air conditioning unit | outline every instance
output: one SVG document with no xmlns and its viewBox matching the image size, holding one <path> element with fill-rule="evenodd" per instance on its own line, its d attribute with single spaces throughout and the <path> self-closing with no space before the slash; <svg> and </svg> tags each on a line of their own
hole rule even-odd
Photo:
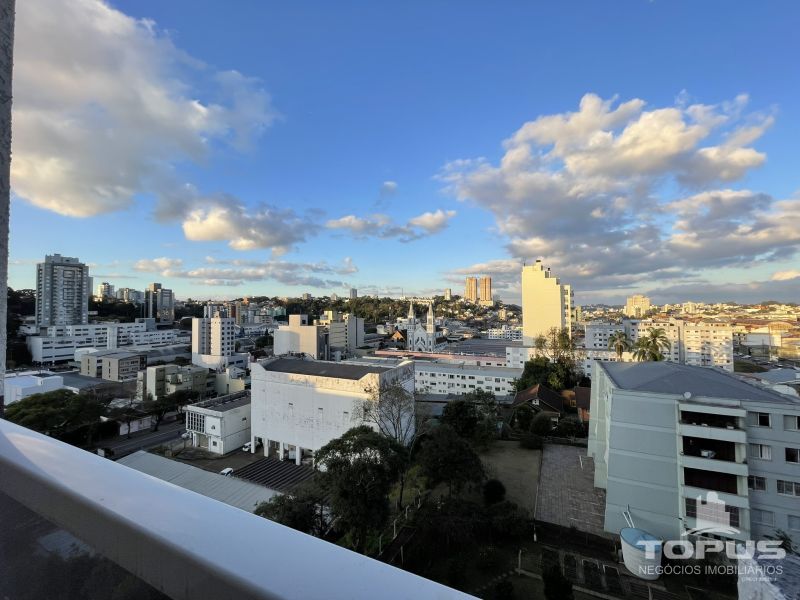
<svg viewBox="0 0 800 600">
<path fill-rule="evenodd" d="M 710 459 L 715 457 L 715 452 L 711 450 L 701 450 L 700 453 L 701 457 Z"/>
</svg>

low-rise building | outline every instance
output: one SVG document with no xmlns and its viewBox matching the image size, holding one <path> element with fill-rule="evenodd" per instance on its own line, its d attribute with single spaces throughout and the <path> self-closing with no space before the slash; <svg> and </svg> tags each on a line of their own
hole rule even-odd
<svg viewBox="0 0 800 600">
<path fill-rule="evenodd" d="M 274 331 L 274 356 L 280 356 L 294 354 L 306 355 L 315 359 L 326 358 L 325 332 L 323 325 L 308 325 L 308 315 L 299 315 L 289 315 L 289 325 L 283 325 Z"/>
<path fill-rule="evenodd" d="M 147 358 L 145 354 L 109 350 L 104 351 L 82 353 L 80 363 L 80 371 L 82 375 L 120 382 L 135 380 L 139 372 L 147 367 Z"/>
<path fill-rule="evenodd" d="M 4 402 L 6 406 L 32 395 L 54 391 L 64 387 L 64 379 L 59 375 L 46 371 L 31 371 L 10 374 L 6 374 L 4 381 Z"/>
<path fill-rule="evenodd" d="M 415 365 L 415 390 L 420 393 L 461 395 L 479 390 L 491 392 L 498 398 L 515 395 L 515 381 L 522 375 L 522 369 L 516 368 L 483 366 L 461 363 L 453 363 L 417 361 Z"/>
<path fill-rule="evenodd" d="M 232 394 L 214 398 L 189 405 L 184 408 L 186 415 L 186 429 L 191 435 L 192 445 L 216 454 L 225 454 L 241 449 L 243 445 L 251 440 L 251 428 L 250 391 L 242 391 Z"/>
<path fill-rule="evenodd" d="M 606 490 L 604 529 L 617 534 L 633 520 L 635 526 L 665 540 L 681 540 L 683 535 L 709 534 L 733 540 L 762 539 L 784 530 L 796 543 L 800 542 L 800 400 L 749 383 L 719 369 L 709 369 L 664 362 L 596 363 L 592 379 L 588 453 L 595 461 L 595 486 Z"/>
<path fill-rule="evenodd" d="M 362 417 L 363 403 L 372 400 L 371 390 L 378 393 L 388 384 L 398 383 L 411 392 L 414 384 L 414 364 L 408 361 L 396 366 L 387 366 L 306 360 L 295 358 L 275 358 L 251 364 L 252 431 L 253 451 L 262 444 L 265 456 L 276 455 L 283 460 L 287 455 L 300 464 L 304 458 L 311 459 L 315 451 L 352 428 L 365 423 Z M 366 423 L 376 428 L 375 423 Z"/>
<path fill-rule="evenodd" d="M 156 400 L 180 390 L 193 392 L 203 397 L 214 395 L 215 383 L 207 368 L 191 365 L 180 366 L 173 364 L 148 366 L 145 371 L 140 371 L 137 376 L 137 398 L 144 400 L 149 396 Z"/>
</svg>

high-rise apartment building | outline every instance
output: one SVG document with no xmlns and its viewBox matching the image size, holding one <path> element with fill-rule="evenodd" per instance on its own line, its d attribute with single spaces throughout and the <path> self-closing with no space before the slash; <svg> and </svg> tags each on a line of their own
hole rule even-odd
<svg viewBox="0 0 800 600">
<path fill-rule="evenodd" d="M 350 288 L 349 293 L 349 298 L 352 299 L 356 299 L 358 296 L 357 289 L 355 288 Z"/>
<path fill-rule="evenodd" d="M 449 302 L 452 298 L 452 292 L 451 288 L 446 288 L 444 291 L 444 300 Z"/>
<path fill-rule="evenodd" d="M 142 291 L 131 288 L 120 288 L 117 290 L 115 295 L 117 299 L 126 302 L 137 304 L 142 304 L 144 301 L 144 294 Z"/>
<path fill-rule="evenodd" d="M 465 290 L 464 299 L 469 302 L 476 303 L 478 302 L 478 281 L 476 277 L 470 277 L 465 278 Z"/>
<path fill-rule="evenodd" d="M 651 302 L 649 297 L 639 294 L 634 294 L 626 299 L 626 304 L 623 312 L 626 316 L 634 318 L 643 318 L 651 310 Z"/>
<path fill-rule="evenodd" d="M 192 361 L 195 365 L 218 369 L 231 365 L 236 366 L 247 366 L 248 358 L 246 354 L 235 354 L 235 318 L 227 316 L 227 311 L 224 307 L 209 305 L 204 308 L 204 318 L 192 318 Z"/>
<path fill-rule="evenodd" d="M 522 266 L 522 308 L 523 330 L 523 345 L 532 346 L 536 338 L 541 335 L 545 335 L 553 328 L 566 330 L 571 336 L 573 311 L 572 306 L 572 298 L 573 294 L 570 285 L 560 283 L 559 279 L 551 272 L 550 268 L 545 268 L 539 259 L 534 264 Z"/>
<path fill-rule="evenodd" d="M 98 285 L 96 291 L 96 297 L 102 299 L 111 298 L 115 298 L 114 286 L 108 282 L 103 282 Z"/>
<path fill-rule="evenodd" d="M 153 318 L 158 322 L 170 322 L 174 321 L 174 296 L 171 289 L 162 288 L 161 283 L 151 283 L 145 293 L 146 317 Z"/>
<path fill-rule="evenodd" d="M 88 305 L 91 288 L 88 267 L 77 258 L 55 254 L 46 256 L 44 262 L 37 264 L 37 283 L 35 305 L 36 322 L 39 327 L 88 324 Z"/>
<path fill-rule="evenodd" d="M 480 279 L 480 304 L 486 306 L 493 306 L 494 302 L 492 294 L 492 281 L 491 277 L 487 276 L 482 276 Z"/>
</svg>

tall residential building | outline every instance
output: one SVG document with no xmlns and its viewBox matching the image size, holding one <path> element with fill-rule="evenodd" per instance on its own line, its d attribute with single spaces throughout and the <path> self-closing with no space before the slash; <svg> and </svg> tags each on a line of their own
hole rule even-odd
<svg viewBox="0 0 800 600">
<path fill-rule="evenodd" d="M 476 277 L 469 276 L 465 280 L 465 290 L 464 299 L 469 302 L 476 303 L 478 302 L 478 281 Z"/>
<path fill-rule="evenodd" d="M 444 300 L 449 302 L 452 298 L 452 292 L 451 288 L 446 288 L 444 291 Z"/>
<path fill-rule="evenodd" d="M 227 316 L 227 312 L 219 307 L 213 305 L 205 306 L 204 317 L 192 319 L 192 361 L 195 365 L 218 369 L 231 365 L 238 366 L 247 366 L 248 358 L 246 354 L 235 354 L 235 319 Z"/>
<path fill-rule="evenodd" d="M 114 286 L 108 282 L 103 282 L 98 284 L 96 292 L 96 297 L 101 299 L 110 298 L 115 298 Z"/>
<path fill-rule="evenodd" d="M 146 317 L 155 319 L 159 322 L 174 322 L 174 296 L 171 289 L 162 288 L 161 283 L 151 283 L 145 293 Z"/>
<path fill-rule="evenodd" d="M 480 277 L 480 304 L 487 306 L 493 306 L 494 302 L 492 294 L 492 282 L 491 277 L 485 276 Z"/>
<path fill-rule="evenodd" d="M 117 290 L 115 295 L 118 300 L 139 305 L 144 302 L 144 293 L 141 291 L 126 287 Z"/>
<path fill-rule="evenodd" d="M 538 336 L 545 335 L 553 328 L 565 330 L 571 335 L 573 313 L 572 308 L 572 291 L 570 285 L 560 283 L 559 279 L 551 272 L 550 268 L 545 268 L 539 259 L 534 264 L 522 266 L 522 300 L 523 344 L 531 347 Z"/>
<path fill-rule="evenodd" d="M 309 325 L 307 315 L 294 314 L 289 316 L 287 325 L 283 325 L 274 331 L 274 339 L 273 350 L 275 357 L 287 354 L 304 354 L 316 359 L 325 358 L 325 336 L 324 325 Z"/>
<path fill-rule="evenodd" d="M 41 327 L 88 324 L 88 305 L 91 288 L 88 267 L 77 258 L 60 256 L 60 254 L 46 255 L 45 262 L 37 264 L 37 287 L 35 305 L 36 324 Z"/>
<path fill-rule="evenodd" d="M 626 299 L 626 304 L 623 312 L 626 316 L 634 318 L 642 318 L 651 310 L 651 302 L 649 297 L 639 294 L 634 294 Z"/>
<path fill-rule="evenodd" d="M 638 527 L 663 540 L 680 540 L 694 531 L 734 540 L 759 540 L 783 530 L 798 544 L 800 538 L 800 400 L 749 384 L 732 374 L 660 361 L 636 363 L 597 362 L 592 376 L 588 454 L 594 458 L 594 486 L 606 489 L 604 529 L 617 534 L 632 519 Z"/>
<path fill-rule="evenodd" d="M 352 299 L 356 299 L 358 296 L 357 289 L 355 288 L 350 288 L 349 293 L 349 298 Z"/>
</svg>

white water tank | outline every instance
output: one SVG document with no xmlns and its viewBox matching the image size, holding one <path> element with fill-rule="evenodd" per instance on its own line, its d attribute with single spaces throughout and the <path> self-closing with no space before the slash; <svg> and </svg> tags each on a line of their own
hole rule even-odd
<svg viewBox="0 0 800 600">
<path fill-rule="evenodd" d="M 658 538 L 641 529 L 628 527 L 620 531 L 623 559 L 625 566 L 634 576 L 648 580 L 654 580 L 659 577 L 658 568 L 661 564 L 662 552 L 662 541 Z"/>
</svg>

